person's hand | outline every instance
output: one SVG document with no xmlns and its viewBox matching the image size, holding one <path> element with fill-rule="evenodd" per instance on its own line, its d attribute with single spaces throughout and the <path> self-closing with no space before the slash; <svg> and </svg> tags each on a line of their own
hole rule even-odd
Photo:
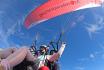
<svg viewBox="0 0 104 70">
<path fill-rule="evenodd" d="M 64 42 L 62 42 L 62 46 L 66 46 L 66 43 Z"/>
</svg>

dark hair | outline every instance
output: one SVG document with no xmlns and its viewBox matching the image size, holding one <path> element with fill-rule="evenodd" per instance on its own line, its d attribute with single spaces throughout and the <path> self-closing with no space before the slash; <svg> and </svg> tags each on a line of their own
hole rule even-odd
<svg viewBox="0 0 104 70">
<path fill-rule="evenodd" d="M 24 61 L 14 67 L 13 66 L 13 70 L 30 70 L 30 69 L 27 68 L 30 67 L 31 67 L 31 70 L 35 70 L 34 69 L 34 62 L 29 61 L 28 62 L 25 58 Z"/>
</svg>

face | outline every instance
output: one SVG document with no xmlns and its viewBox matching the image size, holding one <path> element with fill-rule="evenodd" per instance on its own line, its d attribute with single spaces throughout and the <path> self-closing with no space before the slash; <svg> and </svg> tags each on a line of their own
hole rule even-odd
<svg viewBox="0 0 104 70">
<path fill-rule="evenodd" d="M 46 49 L 44 48 L 40 48 L 41 52 L 44 53 L 46 52 Z"/>
</svg>

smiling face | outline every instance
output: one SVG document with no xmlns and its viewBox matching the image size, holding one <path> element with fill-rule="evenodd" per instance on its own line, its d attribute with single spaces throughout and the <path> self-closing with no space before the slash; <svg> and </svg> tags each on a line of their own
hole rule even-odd
<svg viewBox="0 0 104 70">
<path fill-rule="evenodd" d="M 41 47 L 40 45 L 40 53 L 42 54 L 46 54 L 47 50 L 48 50 L 46 45 L 42 45 Z"/>
<path fill-rule="evenodd" d="M 44 53 L 46 52 L 46 47 L 41 47 L 40 50 L 43 54 Z"/>
</svg>

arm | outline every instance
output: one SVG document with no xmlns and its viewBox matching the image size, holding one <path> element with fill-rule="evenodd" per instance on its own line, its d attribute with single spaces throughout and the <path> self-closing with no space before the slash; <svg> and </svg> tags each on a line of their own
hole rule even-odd
<svg viewBox="0 0 104 70">
<path fill-rule="evenodd" d="M 66 44 L 64 43 L 62 43 L 61 47 L 58 52 L 53 54 L 54 55 L 49 56 L 48 60 L 51 61 L 51 62 L 56 60 L 60 57 L 61 57 L 62 54 L 66 46 Z"/>
</svg>

